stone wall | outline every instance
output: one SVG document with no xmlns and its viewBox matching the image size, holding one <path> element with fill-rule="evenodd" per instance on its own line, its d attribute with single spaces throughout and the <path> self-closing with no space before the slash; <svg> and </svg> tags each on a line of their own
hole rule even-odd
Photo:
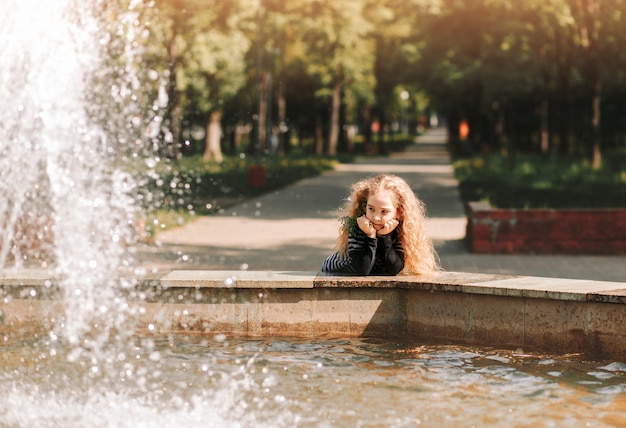
<svg viewBox="0 0 626 428">
<path fill-rule="evenodd" d="M 466 238 L 470 251 L 476 253 L 518 253 L 541 254 L 626 254 L 626 209 L 571 209 L 567 210 L 545 209 L 495 209 L 484 203 L 471 201 L 468 205 L 468 217 Z"/>
<path fill-rule="evenodd" d="M 141 309 L 131 321 L 135 332 L 141 335 L 189 334 L 263 336 L 324 337 L 395 337 L 427 343 L 459 343 L 564 354 L 583 353 L 592 357 L 623 360 L 626 356 L 626 283 L 550 278 L 443 272 L 428 276 L 362 277 L 319 276 L 316 272 L 228 271 L 181 271 L 156 274 L 139 282 L 136 289 L 126 290 L 128 303 Z M 0 336 L 6 343 L 36 337 L 45 337 L 55 324 L 63 321 L 65 304 L 56 279 L 43 272 L 27 272 L 23 274 L 8 272 L 0 276 Z"/>
</svg>

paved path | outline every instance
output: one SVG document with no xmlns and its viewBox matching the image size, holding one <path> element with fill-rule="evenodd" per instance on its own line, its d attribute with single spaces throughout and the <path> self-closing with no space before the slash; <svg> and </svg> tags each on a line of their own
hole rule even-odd
<svg viewBox="0 0 626 428">
<path fill-rule="evenodd" d="M 359 179 L 379 173 L 394 173 L 406 179 L 426 205 L 429 217 L 428 229 L 436 244 L 443 268 L 448 271 L 476 273 L 490 273 L 588 279 L 626 282 L 626 258 L 621 256 L 513 255 L 481 255 L 468 253 L 464 243 L 466 219 L 445 143 L 446 137 L 444 129 L 433 129 L 422 136 L 404 152 L 385 157 L 367 158 L 352 164 L 340 164 L 336 169 L 229 208 L 219 215 L 200 218 L 183 226 L 158 234 L 156 245 L 138 247 L 138 260 L 151 269 L 292 270 L 317 271 L 325 257 L 332 252 L 339 224 L 337 210 L 348 195 L 348 187 Z"/>
</svg>

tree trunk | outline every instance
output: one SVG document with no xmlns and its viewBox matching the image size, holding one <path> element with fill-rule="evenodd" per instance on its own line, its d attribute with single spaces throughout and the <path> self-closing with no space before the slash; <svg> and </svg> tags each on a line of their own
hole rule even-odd
<svg viewBox="0 0 626 428">
<path fill-rule="evenodd" d="M 341 97 L 342 79 L 340 70 L 338 70 L 335 77 L 332 96 L 331 117 L 329 131 L 329 139 L 328 154 L 336 156 L 339 137 L 340 119 Z"/>
<path fill-rule="evenodd" d="M 540 139 L 541 137 L 540 145 L 542 154 L 547 154 L 549 151 L 549 124 L 548 120 L 549 108 L 549 102 L 546 98 L 541 102 L 540 113 Z"/>
<path fill-rule="evenodd" d="M 589 143 L 590 155 L 593 167 L 598 169 L 601 165 L 601 135 L 600 131 L 601 117 L 601 95 L 602 87 L 599 56 L 600 16 L 600 0 L 577 0 L 575 4 L 577 15 L 575 24 L 580 33 L 582 47 L 584 52 L 585 66 L 585 74 L 589 87 L 591 98 L 591 108 L 592 112 L 591 127 L 591 140 Z"/>
<path fill-rule="evenodd" d="M 171 153 L 172 159 L 177 161 L 179 158 L 179 149 L 182 145 L 181 144 L 181 128 L 180 126 L 182 113 L 181 111 L 182 109 L 179 103 L 176 104 L 171 111 L 170 116 L 170 125 L 172 137 L 172 142 Z"/>
<path fill-rule="evenodd" d="M 385 139 L 385 130 L 387 126 L 386 109 L 388 104 L 379 102 L 379 125 L 377 133 L 378 153 L 383 154 L 388 154 L 387 145 Z"/>
<path fill-rule="evenodd" d="M 558 88 L 557 97 L 558 103 L 555 109 L 558 124 L 559 150 L 560 154 L 566 156 L 572 156 L 574 149 L 570 136 L 570 113 L 571 105 L 569 101 L 570 93 L 570 71 L 572 67 L 571 62 L 572 57 L 571 46 L 569 43 L 570 37 L 565 37 L 561 31 L 557 31 L 555 36 L 556 40 L 557 56 L 557 76 Z"/>
<path fill-rule="evenodd" d="M 279 154 L 285 154 L 289 152 L 287 136 L 286 109 L 285 85 L 282 79 L 278 84 L 278 103 L 278 120 L 279 126 L 278 130 L 279 134 Z"/>
<path fill-rule="evenodd" d="M 221 115 L 219 111 L 215 111 L 210 114 L 206 130 L 205 147 L 203 158 L 204 163 L 213 160 L 220 163 L 224 160 L 223 159 L 220 142 L 222 133 L 221 122 Z"/>
<path fill-rule="evenodd" d="M 315 154 L 319 155 L 323 154 L 323 142 L 324 144 L 323 135 L 323 122 L 318 112 L 316 116 L 315 131 Z"/>
<path fill-rule="evenodd" d="M 494 133 L 495 141 L 495 146 L 499 148 L 501 155 L 505 156 L 508 155 L 508 148 L 506 142 L 504 115 L 502 108 L 499 103 L 494 103 L 493 107 L 495 115 Z"/>
<path fill-rule="evenodd" d="M 178 160 L 180 143 L 180 121 L 181 111 L 177 88 L 177 77 L 178 71 L 181 66 L 181 55 L 177 40 L 178 29 L 181 24 L 178 20 L 174 20 L 172 31 L 172 36 L 169 47 L 169 74 L 167 87 L 168 101 L 168 105 L 166 111 L 166 115 L 169 119 L 171 132 L 173 137 L 171 151 L 171 156 L 174 160 Z"/>
<path fill-rule="evenodd" d="M 267 131 L 267 95 L 266 97 L 267 89 L 268 77 L 267 73 L 263 72 L 261 80 L 261 85 L 259 89 L 260 93 L 259 103 L 258 122 L 258 150 L 263 151 L 266 147 Z"/>
<path fill-rule="evenodd" d="M 357 126 L 352 124 L 351 124 L 347 126 L 346 131 L 346 152 L 351 154 L 354 150 L 354 142 L 357 131 Z"/>
<path fill-rule="evenodd" d="M 592 167 L 595 169 L 599 169 L 602 163 L 601 144 L 601 132 L 600 128 L 601 112 L 601 96 L 602 84 L 599 78 L 598 78 L 593 87 L 593 99 L 592 103 L 593 107 L 592 126 Z"/>
<path fill-rule="evenodd" d="M 372 108 L 371 104 L 367 103 L 363 106 L 362 115 L 362 122 L 364 138 L 364 149 L 366 152 L 371 149 L 372 143 L 372 116 L 371 112 Z"/>
</svg>

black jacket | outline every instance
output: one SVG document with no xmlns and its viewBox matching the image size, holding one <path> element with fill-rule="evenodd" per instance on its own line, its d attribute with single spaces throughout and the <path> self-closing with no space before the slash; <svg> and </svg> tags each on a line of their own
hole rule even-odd
<svg viewBox="0 0 626 428">
<path fill-rule="evenodd" d="M 351 233 L 348 240 L 348 253 L 345 259 L 340 258 L 339 253 L 335 253 L 328 257 L 322 264 L 321 271 L 325 273 L 334 274 L 361 275 L 397 275 L 404 267 L 404 252 L 395 230 L 391 233 L 382 237 L 371 238 L 359 229 L 355 233 Z"/>
</svg>

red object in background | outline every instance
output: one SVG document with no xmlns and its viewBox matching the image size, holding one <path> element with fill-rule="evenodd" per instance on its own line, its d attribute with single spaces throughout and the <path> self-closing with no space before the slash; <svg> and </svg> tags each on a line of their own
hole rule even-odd
<svg viewBox="0 0 626 428">
<path fill-rule="evenodd" d="M 249 166 L 248 184 L 250 188 L 262 188 L 266 186 L 266 170 L 264 166 L 258 165 Z"/>
<path fill-rule="evenodd" d="M 467 139 L 469 135 L 469 127 L 468 122 L 464 119 L 460 121 L 459 128 L 459 137 L 461 141 L 463 141 Z"/>
</svg>

